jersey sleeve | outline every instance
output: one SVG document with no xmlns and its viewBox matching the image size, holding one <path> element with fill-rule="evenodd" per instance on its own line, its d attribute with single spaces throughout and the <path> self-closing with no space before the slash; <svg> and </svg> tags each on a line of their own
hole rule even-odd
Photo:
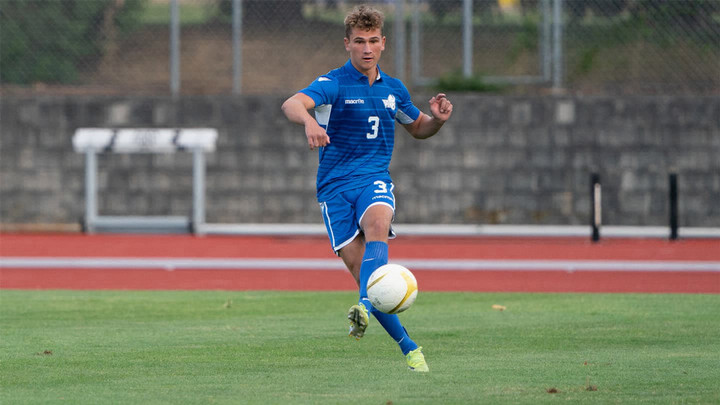
<svg viewBox="0 0 720 405">
<path fill-rule="evenodd" d="M 408 90 L 402 82 L 398 81 L 397 90 L 399 96 L 396 117 L 395 117 L 398 122 L 402 124 L 409 124 L 415 121 L 420 115 L 420 110 L 413 104 Z"/>
<path fill-rule="evenodd" d="M 327 75 L 320 76 L 316 79 L 307 87 L 299 91 L 311 98 L 312 98 L 316 107 L 323 105 L 332 104 L 337 97 L 338 91 L 338 83 L 337 79 Z"/>
</svg>

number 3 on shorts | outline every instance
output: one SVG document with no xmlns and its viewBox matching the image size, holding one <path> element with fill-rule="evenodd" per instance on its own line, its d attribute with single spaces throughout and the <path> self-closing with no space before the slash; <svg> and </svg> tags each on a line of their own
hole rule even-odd
<svg viewBox="0 0 720 405">
<path fill-rule="evenodd" d="M 378 194 L 387 193 L 387 183 L 386 183 L 383 181 L 377 180 L 379 181 L 375 181 L 373 184 L 377 186 L 377 189 L 373 191 Z"/>
</svg>

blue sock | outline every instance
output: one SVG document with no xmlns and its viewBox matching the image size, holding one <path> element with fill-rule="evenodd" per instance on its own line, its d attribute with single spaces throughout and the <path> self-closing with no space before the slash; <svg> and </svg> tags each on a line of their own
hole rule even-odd
<svg viewBox="0 0 720 405">
<path fill-rule="evenodd" d="M 367 298 L 367 283 L 372 273 L 379 267 L 388 263 L 388 244 L 380 241 L 369 241 L 371 242 L 366 242 L 364 255 L 360 270 L 359 282 L 360 282 L 359 292 L 361 301 L 365 298 Z"/>
<path fill-rule="evenodd" d="M 410 338 L 405 329 L 400 322 L 399 317 L 395 314 L 387 314 L 376 310 L 372 313 L 378 321 L 392 338 L 397 342 L 404 355 L 413 350 L 417 349 L 418 345 L 412 340 Z"/>
<path fill-rule="evenodd" d="M 366 243 L 364 256 L 360 271 L 360 302 L 371 312 L 386 331 L 398 344 L 404 355 L 418 347 L 416 343 L 410 339 L 405 329 L 400 322 L 397 315 L 386 314 L 374 309 L 367 298 L 367 283 L 372 273 L 379 267 L 388 263 L 388 247 L 387 243 L 378 241 L 372 241 Z"/>
</svg>

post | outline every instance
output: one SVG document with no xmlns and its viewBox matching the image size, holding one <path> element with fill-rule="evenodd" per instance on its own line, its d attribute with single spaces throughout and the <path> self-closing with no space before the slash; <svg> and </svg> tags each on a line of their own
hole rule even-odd
<svg viewBox="0 0 720 405">
<path fill-rule="evenodd" d="M 233 84 L 232 91 L 234 95 L 241 95 L 242 73 L 242 4 L 241 0 L 233 0 L 232 17 L 232 30 L 233 52 Z"/>
<path fill-rule="evenodd" d="M 420 18 L 420 0 L 413 0 L 412 20 L 411 29 L 411 48 L 410 52 L 412 81 L 413 85 L 420 85 L 422 73 L 421 65 L 422 61 L 421 35 Z"/>
<path fill-rule="evenodd" d="M 173 97 L 178 97 L 180 90 L 180 14 L 178 0 L 171 0 L 170 5 L 170 77 L 170 89 Z"/>
<path fill-rule="evenodd" d="M 395 3 L 395 22 L 394 26 L 395 30 L 394 34 L 395 38 L 395 65 L 396 70 L 395 74 L 397 78 L 404 81 L 406 68 L 405 62 L 406 54 L 406 34 L 405 29 L 404 6 L 405 0 L 397 0 Z"/>
<path fill-rule="evenodd" d="M 205 223 L 205 157 L 202 149 L 198 148 L 193 150 L 193 213 L 191 227 L 194 233 L 197 235 L 203 234 L 203 226 Z"/>
<path fill-rule="evenodd" d="M 591 238 L 594 243 L 600 240 L 600 229 L 602 221 L 601 202 L 601 187 L 599 175 L 596 173 L 591 174 L 591 222 L 592 234 Z"/>
<path fill-rule="evenodd" d="M 97 204 L 97 152 L 89 148 L 85 153 L 85 218 L 83 226 L 88 234 L 92 234 L 95 230 L 93 225 L 96 221 L 98 211 Z"/>
<path fill-rule="evenodd" d="M 551 40 L 552 36 L 552 13 L 550 5 L 550 0 L 541 0 L 542 29 L 540 42 L 541 62 L 541 72 L 543 80 L 549 83 L 551 79 L 552 59 L 552 44 Z"/>
<path fill-rule="evenodd" d="M 669 216 L 670 236 L 670 240 L 678 240 L 678 196 L 677 173 L 669 173 Z"/>
<path fill-rule="evenodd" d="M 563 69 L 563 34 L 562 7 L 562 0 L 554 0 L 553 7 L 553 90 L 558 91 L 562 89 L 563 85 L 562 81 Z"/>
<path fill-rule="evenodd" d="M 463 0 L 463 76 L 467 78 L 471 77 L 473 73 L 472 65 L 473 59 L 473 29 L 472 25 L 473 9 L 472 0 Z"/>
</svg>

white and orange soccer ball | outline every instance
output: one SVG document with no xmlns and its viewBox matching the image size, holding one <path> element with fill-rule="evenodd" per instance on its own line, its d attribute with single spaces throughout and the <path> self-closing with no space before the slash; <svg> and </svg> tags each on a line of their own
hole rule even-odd
<svg viewBox="0 0 720 405">
<path fill-rule="evenodd" d="M 418 291 L 417 283 L 416 279 L 410 270 L 403 266 L 398 264 L 386 264 L 375 270 L 371 275 L 368 281 L 367 288 L 368 298 L 373 307 L 384 313 L 395 314 L 405 311 L 415 302 Z"/>
</svg>

